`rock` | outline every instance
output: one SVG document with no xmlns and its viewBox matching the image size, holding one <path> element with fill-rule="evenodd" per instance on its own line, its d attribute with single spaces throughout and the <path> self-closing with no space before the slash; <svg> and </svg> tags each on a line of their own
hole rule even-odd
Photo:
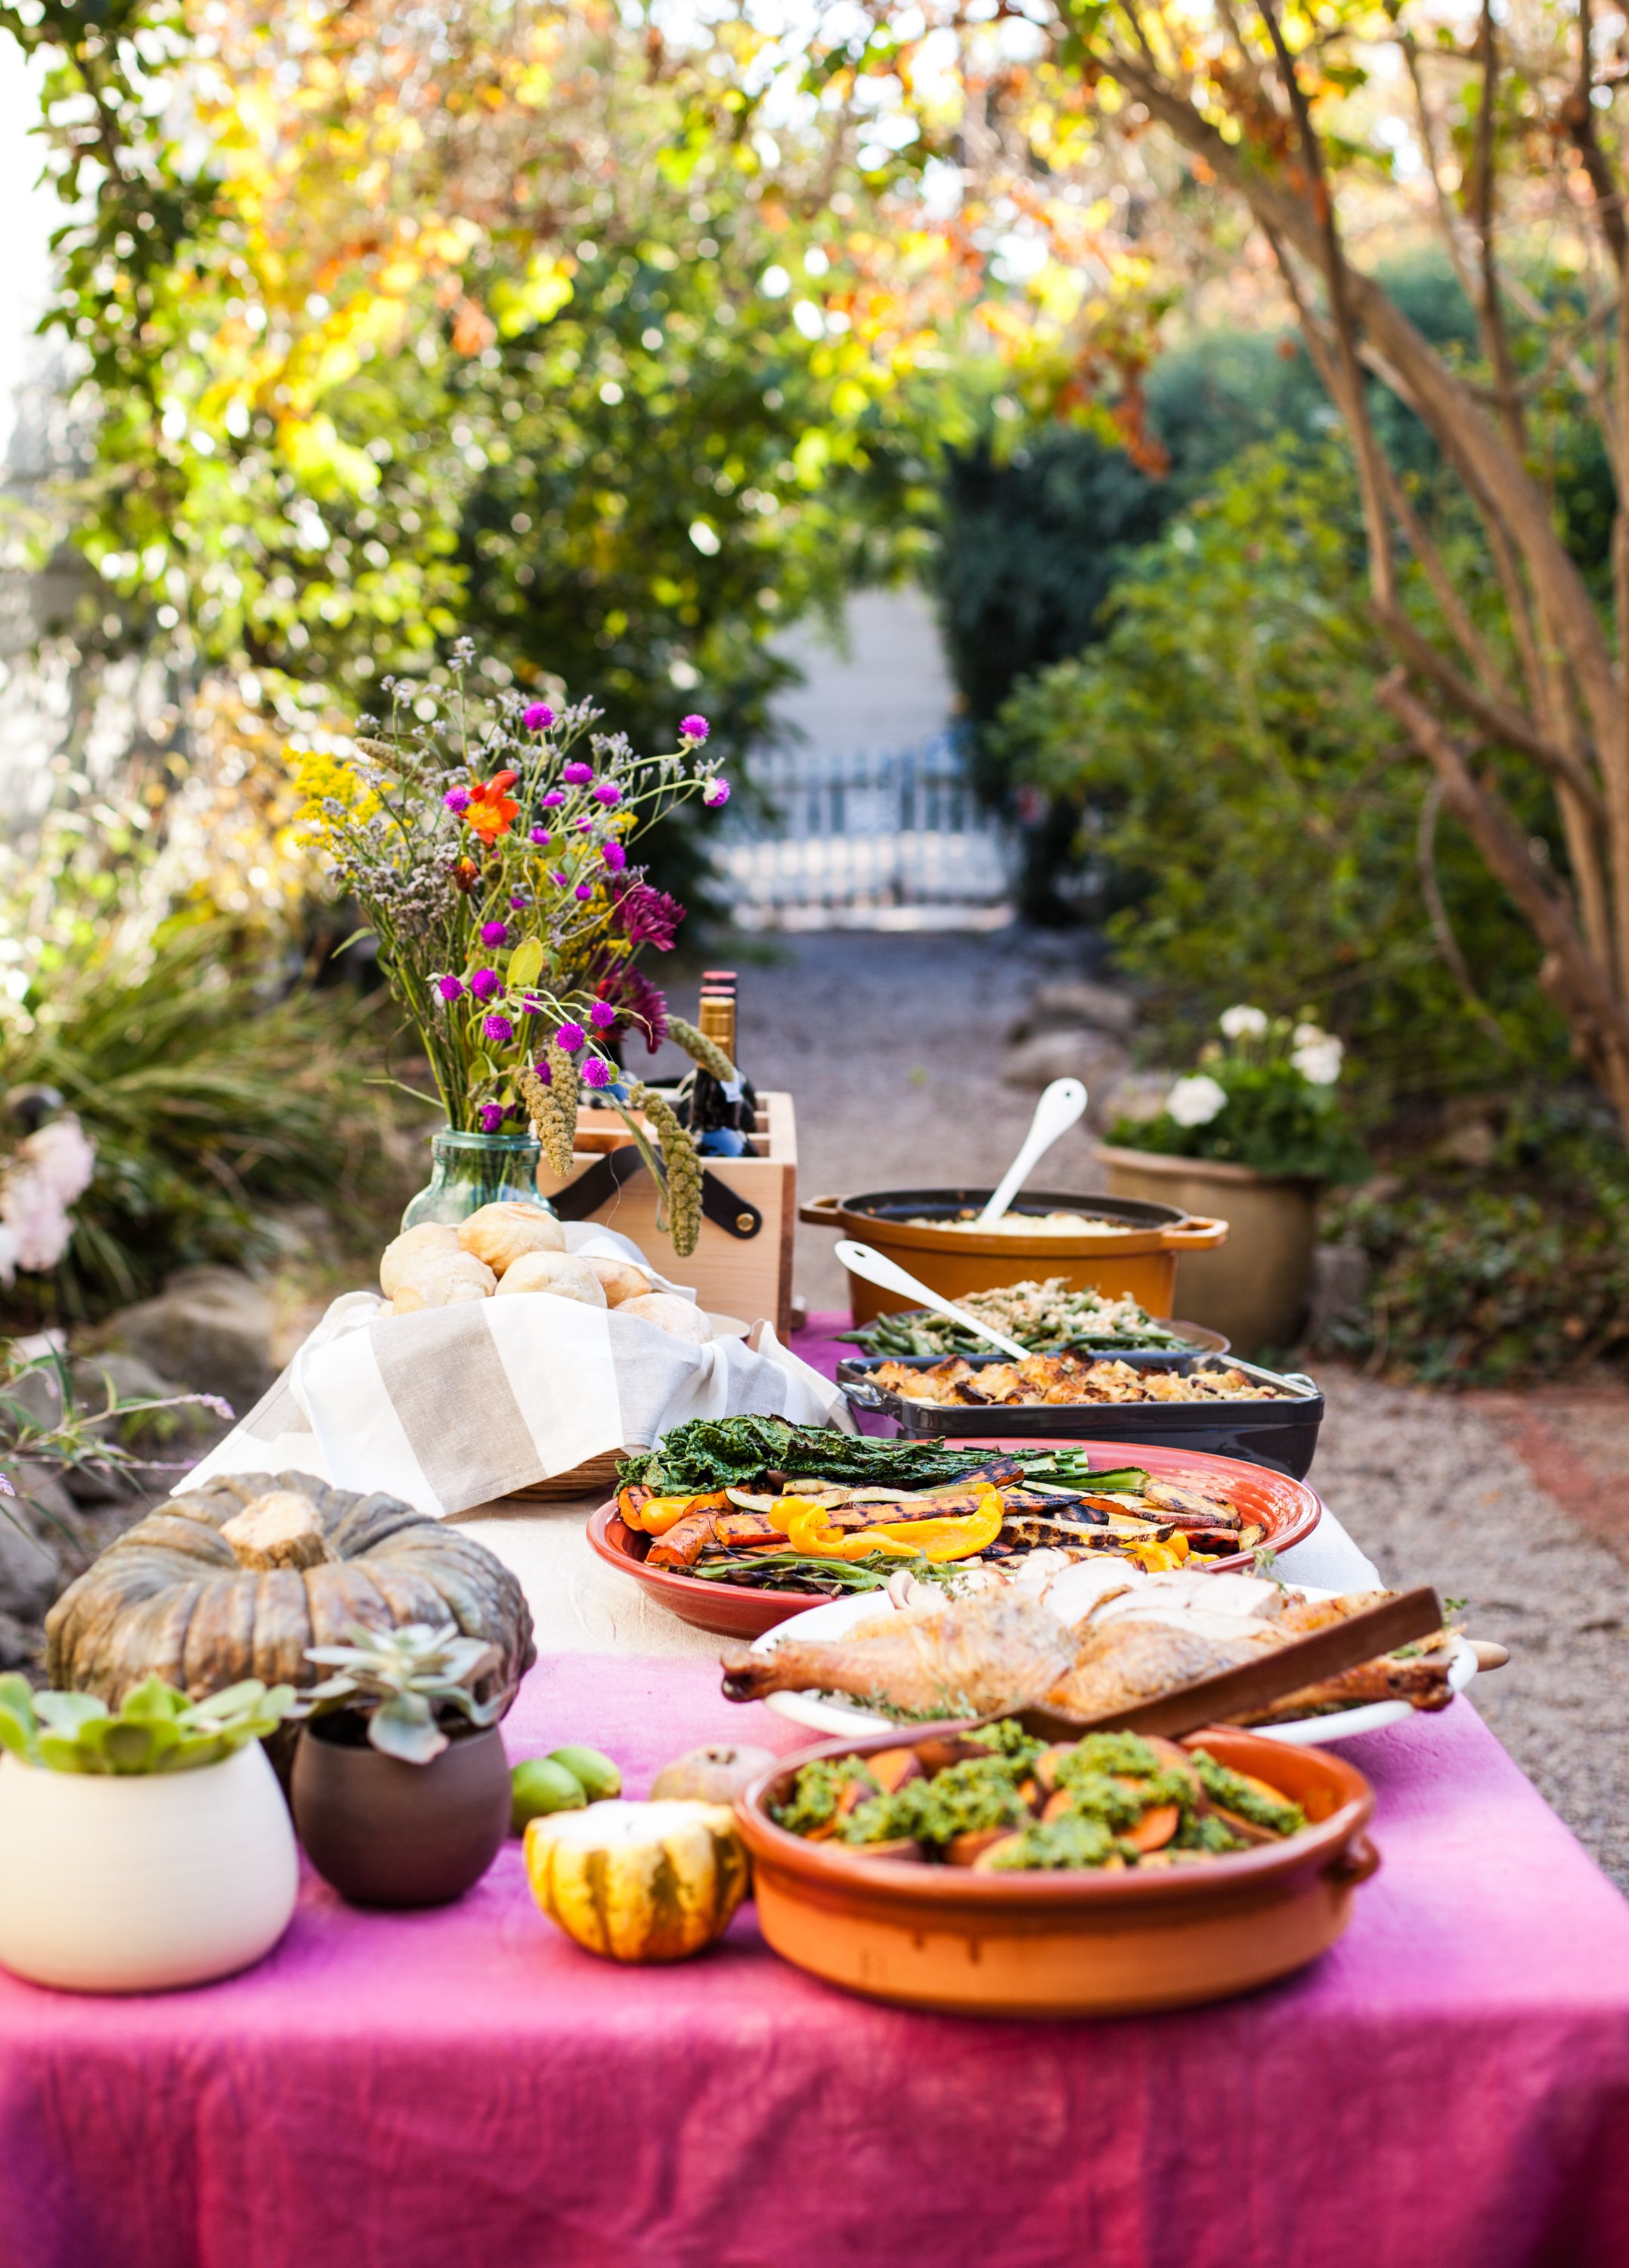
<svg viewBox="0 0 1629 2268">
<path fill-rule="evenodd" d="M 1122 1041 L 1129 1035 L 1138 1019 L 1138 1004 L 1130 995 L 1086 979 L 1072 979 L 1039 984 L 1026 1016 L 1011 1035 L 1017 1041 L 1050 1031 L 1082 1029 L 1104 1033 Z"/>
<path fill-rule="evenodd" d="M 18 1466 L 12 1469 L 18 1496 L 0 1500 L 0 1612 L 25 1622 L 38 1621 L 56 1597 L 64 1581 L 58 1553 L 47 1540 L 46 1517 L 71 1520 L 74 1507 L 53 1476 L 38 1467 Z"/>
<path fill-rule="evenodd" d="M 97 1335 L 100 1346 L 138 1359 L 160 1378 L 178 1381 L 184 1388 L 224 1395 L 241 1415 L 273 1384 L 276 1373 L 271 1352 L 273 1314 L 268 1297 L 246 1276 L 225 1267 L 198 1266 L 173 1274 L 160 1296 L 114 1314 Z"/>
<path fill-rule="evenodd" d="M 0 1610 L 0 1671 L 22 1671 L 37 1670 L 42 1643 L 41 1633 L 8 1613 Z"/>
<path fill-rule="evenodd" d="M 1128 1062 L 1124 1048 L 1102 1033 L 1078 1028 L 1043 1032 L 1011 1049 L 1004 1061 L 1001 1076 L 1005 1085 L 1040 1090 L 1055 1079 L 1072 1076 L 1083 1080 L 1089 1089 L 1120 1076 Z"/>
<path fill-rule="evenodd" d="M 1321 1343 L 1334 1326 L 1362 1322 L 1367 1318 L 1370 1263 L 1367 1254 L 1356 1244 L 1328 1243 L 1318 1246 L 1314 1252 L 1309 1309 L 1306 1336 L 1312 1344 Z"/>
</svg>

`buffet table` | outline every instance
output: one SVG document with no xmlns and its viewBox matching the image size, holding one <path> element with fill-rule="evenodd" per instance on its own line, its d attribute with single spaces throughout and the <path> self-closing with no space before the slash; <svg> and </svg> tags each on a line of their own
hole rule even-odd
<svg viewBox="0 0 1629 2268">
<path fill-rule="evenodd" d="M 1142 2262 L 1176 2268 L 1583 2268 L 1629 2260 L 1629 1910 L 1463 1700 L 1443 1715 L 1370 1735 L 1347 1749 L 1375 1784 L 1381 1867 L 1339 1948 L 1300 1978 L 1222 2007 L 1156 2019 L 1033 2025 L 912 2015 L 841 1995 L 780 1962 L 762 1945 L 748 1906 L 715 1952 L 675 1969 L 619 1969 L 579 1951 L 538 1915 L 513 1844 L 461 1905 L 413 1916 L 355 1911 L 313 1878 L 278 1951 L 245 1976 L 190 1992 L 114 2001 L 55 1993 L 0 1977 L 0 2268 L 816 2268 L 923 2259 L 942 2268 L 1043 2268 Z M 634 1795 L 675 1751 L 726 1737 L 791 1749 L 807 1736 L 764 1708 L 726 1705 L 707 1659 L 579 1652 L 544 1654 L 505 1727 L 514 1756 L 586 1741 L 617 1756 Z"/>
</svg>

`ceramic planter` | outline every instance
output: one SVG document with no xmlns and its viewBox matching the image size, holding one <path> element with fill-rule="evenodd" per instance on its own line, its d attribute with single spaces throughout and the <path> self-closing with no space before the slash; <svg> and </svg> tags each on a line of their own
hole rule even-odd
<svg viewBox="0 0 1629 2268">
<path fill-rule="evenodd" d="M 489 1867 L 509 1832 L 511 1791 L 506 1756 L 497 1727 L 452 1734 L 448 1747 L 427 1765 L 407 1764 L 380 1753 L 367 1742 L 359 1714 L 344 1711 L 310 1721 L 302 1731 L 292 1773 L 292 1805 L 299 1837 L 318 1874 L 352 1904 L 390 1907 L 420 1907 L 448 1903 L 462 1896 Z"/>
<path fill-rule="evenodd" d="M 1226 1216 L 1232 1230 L 1228 1243 L 1218 1249 L 1184 1253 L 1177 1266 L 1176 1305 L 1182 1315 L 1227 1335 L 1246 1357 L 1263 1349 L 1282 1350 L 1294 1344 L 1305 1322 L 1316 1246 L 1318 1182 L 1299 1177 L 1265 1175 L 1241 1165 L 1101 1145 L 1097 1155 L 1115 1194 Z"/>
<path fill-rule="evenodd" d="M 294 1912 L 299 1859 L 286 1805 L 259 1742 L 252 1742 L 220 1763 L 197 1770 L 146 1776 L 109 1777 L 51 1771 L 0 1755 L 0 1964 L 36 1983 L 93 1993 L 146 1992 L 196 1984 L 234 1972 L 261 1958 L 276 1944 Z"/>
</svg>

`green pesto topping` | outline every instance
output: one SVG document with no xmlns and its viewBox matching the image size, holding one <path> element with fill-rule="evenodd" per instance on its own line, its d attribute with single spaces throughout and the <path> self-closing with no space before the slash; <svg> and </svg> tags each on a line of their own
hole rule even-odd
<svg viewBox="0 0 1629 2268">
<path fill-rule="evenodd" d="M 849 1783 L 858 1779 L 874 1788 L 876 1785 L 861 1757 L 852 1756 L 817 1760 L 801 1768 L 795 1778 L 790 1800 L 785 1805 L 771 1805 L 771 1815 L 778 1825 L 791 1832 L 806 1836 L 825 1826 L 834 1816 L 842 1791 Z"/>
<path fill-rule="evenodd" d="M 1117 1846 L 1109 1829 L 1098 1821 L 1072 1812 L 1050 1822 L 1031 1823 L 1008 1842 L 993 1848 L 987 1861 L 991 1871 L 1058 1870 L 1101 1867 L 1116 1853 Z"/>
<path fill-rule="evenodd" d="M 945 1769 L 930 1779 L 910 1780 L 894 1793 L 864 1801 L 838 1823 L 838 1837 L 852 1844 L 870 1844 L 910 1836 L 931 1848 L 942 1848 L 959 1834 L 1021 1822 L 1031 1815 L 1016 1786 L 1021 1771 L 1008 1758 L 969 1759 Z"/>
<path fill-rule="evenodd" d="M 1302 1830 L 1307 1821 L 1300 1806 L 1269 1797 L 1239 1774 L 1222 1765 L 1201 1749 L 1193 1752 L 1193 1758 L 1204 1791 L 1211 1800 L 1252 1824 L 1285 1837 Z"/>
<path fill-rule="evenodd" d="M 1212 1855 L 1225 1855 L 1248 1847 L 1220 1818 L 1210 1813 L 1198 1817 L 1191 1813 L 1185 1813 L 1173 1842 L 1168 1847 L 1174 1850 L 1199 1852 Z"/>
<path fill-rule="evenodd" d="M 1014 1763 L 1027 1771 L 1047 1744 L 1028 1734 L 1017 1719 L 1006 1719 L 981 1727 L 965 1735 L 969 1742 L 989 1748 L 992 1752 Z"/>
</svg>

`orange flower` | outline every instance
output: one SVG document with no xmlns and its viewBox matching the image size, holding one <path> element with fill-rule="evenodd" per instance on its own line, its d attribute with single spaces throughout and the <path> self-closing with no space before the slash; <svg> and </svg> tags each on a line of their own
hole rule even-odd
<svg viewBox="0 0 1629 2268">
<path fill-rule="evenodd" d="M 504 770 L 485 783 L 476 783 L 472 785 L 468 806 L 464 814 L 467 823 L 488 846 L 510 830 L 520 806 L 505 792 L 520 776 L 514 770 Z"/>
</svg>

